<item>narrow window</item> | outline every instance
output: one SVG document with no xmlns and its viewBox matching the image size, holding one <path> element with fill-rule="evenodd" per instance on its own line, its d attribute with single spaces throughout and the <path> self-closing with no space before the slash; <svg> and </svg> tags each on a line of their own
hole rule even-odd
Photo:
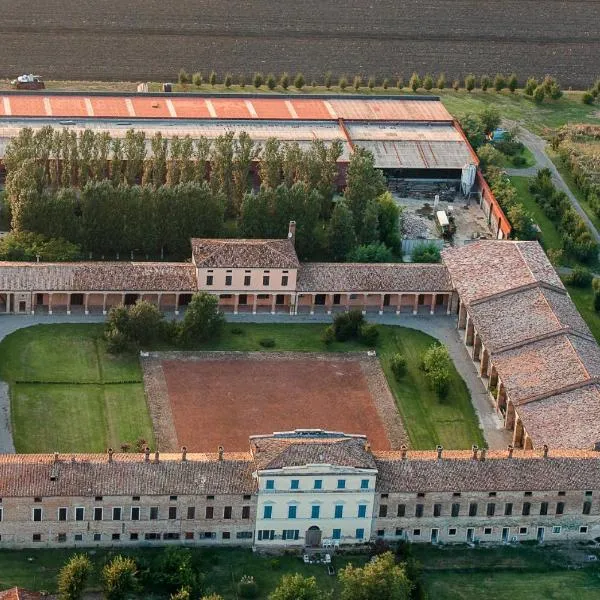
<svg viewBox="0 0 600 600">
<path fill-rule="evenodd" d="M 75 510 L 75 520 L 78 521 L 83 521 L 84 519 L 85 510 L 84 507 L 76 507 Z"/>
<path fill-rule="evenodd" d="M 460 504 L 458 503 L 453 503 L 452 505 L 451 512 L 451 516 L 454 517 L 458 517 L 460 512 Z"/>
<path fill-rule="evenodd" d="M 531 503 L 527 502 L 525 502 L 524 504 L 523 502 L 522 514 L 523 516 L 527 516 L 530 515 L 531 509 Z"/>
<path fill-rule="evenodd" d="M 58 509 L 58 520 L 61 521 L 66 521 L 67 519 L 67 508 L 62 507 Z"/>
<path fill-rule="evenodd" d="M 116 521 L 121 520 L 121 513 L 122 509 L 119 507 L 115 507 L 113 508 L 112 519 Z"/>
<path fill-rule="evenodd" d="M 322 489 L 322 480 L 315 480 L 314 483 L 314 489 Z"/>
<path fill-rule="evenodd" d="M 334 516 L 335 519 L 343 518 L 343 505 L 335 505 Z"/>
<path fill-rule="evenodd" d="M 212 286 L 213 284 L 214 278 L 213 280 L 213 275 L 207 275 L 206 280 L 206 285 L 208 286 Z"/>
<path fill-rule="evenodd" d="M 131 520 L 136 521 L 140 520 L 140 507 L 136 506 L 131 508 Z"/>
<path fill-rule="evenodd" d="M 415 517 L 419 518 L 423 516 L 423 512 L 424 506 L 423 504 L 417 504 L 415 510 Z"/>
<path fill-rule="evenodd" d="M 187 509 L 187 518 L 188 520 L 192 520 L 195 519 L 195 507 L 193 506 L 189 506 Z"/>
<path fill-rule="evenodd" d="M 379 517 L 383 518 L 386 517 L 387 517 L 387 505 L 384 504 L 379 506 Z M 366 509 L 366 505 L 364 508 Z"/>
<path fill-rule="evenodd" d="M 244 286 L 250 286 L 251 284 L 251 276 L 249 275 L 245 275 L 244 278 Z"/>
<path fill-rule="evenodd" d="M 507 516 L 511 516 L 513 512 L 513 504 L 511 503 L 506 503 L 504 509 L 504 515 Z"/>
<path fill-rule="evenodd" d="M 297 513 L 297 507 L 298 506 L 292 505 L 288 507 L 288 519 L 296 519 Z"/>
<path fill-rule="evenodd" d="M 345 489 L 346 485 L 346 480 L 342 479 L 338 479 L 337 482 L 337 489 Z"/>
<path fill-rule="evenodd" d="M 177 517 L 177 507 L 171 506 L 168 510 L 168 518 L 171 520 L 175 520 Z"/>
<path fill-rule="evenodd" d="M 226 519 L 231 519 L 232 517 L 232 507 L 230 506 L 225 506 L 224 509 L 224 513 L 223 518 Z"/>
<path fill-rule="evenodd" d="M 564 514 L 565 504 L 564 502 L 558 502 L 557 504 L 556 511 L 556 515 L 560 515 Z"/>
<path fill-rule="evenodd" d="M 94 510 L 94 520 L 97 521 L 101 521 L 103 518 L 103 511 L 102 507 L 95 507 Z"/>
<path fill-rule="evenodd" d="M 271 519 L 272 517 L 272 506 L 266 506 L 264 507 L 263 518 L 266 519 Z"/>
<path fill-rule="evenodd" d="M 299 488 L 299 480 L 295 479 L 290 481 L 290 489 L 294 490 L 298 490 Z"/>
<path fill-rule="evenodd" d="M 442 510 L 442 506 L 443 505 L 435 503 L 437 504 L 434 504 L 433 516 L 436 517 L 440 517 L 441 515 Z"/>
<path fill-rule="evenodd" d="M 268 286 L 270 281 L 270 276 L 268 275 L 263 275 L 263 286 Z"/>
<path fill-rule="evenodd" d="M 362 480 L 361 481 L 361 489 L 368 489 L 369 487 L 369 481 L 368 479 L 364 479 Z"/>
<path fill-rule="evenodd" d="M 207 506 L 205 512 L 205 518 L 208 519 L 213 519 L 214 513 L 214 507 L 210 506 Z"/>
<path fill-rule="evenodd" d="M 582 514 L 587 515 L 589 515 L 591 512 L 591 506 L 592 506 L 591 502 L 587 501 L 585 503 L 584 501 L 583 507 Z"/>
<path fill-rule="evenodd" d="M 281 282 L 281 286 L 284 287 L 288 286 L 288 275 L 283 275 L 282 278 Z"/>
<path fill-rule="evenodd" d="M 265 489 L 268 490 L 274 490 L 275 488 L 275 484 L 274 480 L 270 479 L 272 480 L 266 480 Z"/>
<path fill-rule="evenodd" d="M 487 506 L 487 511 L 486 513 L 488 517 L 491 517 L 495 515 L 495 503 L 488 503 Z"/>
<path fill-rule="evenodd" d="M 318 519 L 320 516 L 320 506 L 316 505 L 312 505 L 314 506 L 311 506 L 311 518 L 316 519 Z"/>
<path fill-rule="evenodd" d="M 150 520 L 158 520 L 158 515 L 159 511 L 158 507 L 151 507 L 150 510 Z"/>
<path fill-rule="evenodd" d="M 250 517 L 250 506 L 243 506 L 242 509 L 242 519 L 249 519 Z"/>
<path fill-rule="evenodd" d="M 547 515 L 548 513 L 548 502 L 542 502 L 540 506 L 540 515 Z"/>
<path fill-rule="evenodd" d="M 231 286 L 232 284 L 232 276 L 230 275 L 226 275 L 225 280 L 225 285 L 227 286 Z"/>
<path fill-rule="evenodd" d="M 397 508 L 397 516 L 400 517 L 404 517 L 406 512 L 406 505 L 404 504 L 399 504 Z"/>
<path fill-rule="evenodd" d="M 32 514 L 32 520 L 35 521 L 42 521 L 42 509 L 40 508 L 34 508 Z"/>
<path fill-rule="evenodd" d="M 367 505 L 358 505 L 358 518 L 366 518 L 366 513 Z M 387 516 L 387 509 L 386 511 L 386 515 L 383 516 Z M 381 510 L 381 505 L 380 508 Z"/>
<path fill-rule="evenodd" d="M 472 517 L 476 516 L 477 514 L 478 507 L 477 503 L 470 503 L 469 508 L 469 516 Z"/>
</svg>

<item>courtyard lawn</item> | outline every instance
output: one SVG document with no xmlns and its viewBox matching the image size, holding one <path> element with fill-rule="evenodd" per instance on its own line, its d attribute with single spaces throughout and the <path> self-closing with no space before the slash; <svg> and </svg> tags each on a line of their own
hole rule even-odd
<svg viewBox="0 0 600 600">
<path fill-rule="evenodd" d="M 23 453 L 50 452 L 102 452 L 111 447 L 118 451 L 122 444 L 134 445 L 138 439 L 143 439 L 153 445 L 154 439 L 152 426 L 146 404 L 139 358 L 134 354 L 126 354 L 116 357 L 108 354 L 102 337 L 103 327 L 97 324 L 65 325 L 40 325 L 19 330 L 5 338 L 0 345 L 0 376 L 10 384 L 12 429 L 16 451 Z"/>
<path fill-rule="evenodd" d="M 563 276 L 563 281 L 569 293 L 579 312 L 587 324 L 595 338 L 600 344 L 600 314 L 594 310 L 593 296 L 594 296 L 592 288 L 581 288 L 566 284 Z"/>
<path fill-rule="evenodd" d="M 107 354 L 101 337 L 102 324 L 65 325 L 60 324 L 22 329 L 7 337 L 0 345 L 0 375 L 11 384 L 11 404 L 13 431 L 17 452 L 77 451 L 82 452 L 104 451 L 110 445 L 116 450 L 124 443 L 132 444 L 139 438 L 153 442 L 152 430 L 141 383 L 110 383 L 142 380 L 137 356 L 127 354 L 116 357 Z M 382 326 L 377 349 L 413 449 L 431 449 L 440 444 L 449 449 L 470 448 L 472 444 L 485 445 L 466 385 L 453 367 L 449 396 L 441 401 L 429 387 L 420 368 L 421 355 L 435 340 L 422 332 L 400 327 Z M 366 347 L 355 342 L 335 343 L 327 348 L 321 339 L 325 324 L 265 324 L 227 323 L 221 338 L 198 348 L 202 350 L 267 351 L 365 351 Z M 389 367 L 389 357 L 400 350 L 407 358 L 407 375 L 398 383 L 392 378 Z M 260 340 L 274 340 L 275 347 L 267 349 L 260 345 Z M 44 362 L 45 355 L 52 368 Z"/>
</svg>

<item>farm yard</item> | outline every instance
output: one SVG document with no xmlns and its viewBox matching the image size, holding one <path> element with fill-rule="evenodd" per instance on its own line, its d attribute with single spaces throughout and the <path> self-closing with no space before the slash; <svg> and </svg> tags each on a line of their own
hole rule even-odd
<svg viewBox="0 0 600 600">
<path fill-rule="evenodd" d="M 220 339 L 197 349 L 204 351 L 230 351 L 261 352 L 266 359 L 266 372 L 259 372 L 251 361 L 227 361 L 219 365 L 220 379 L 211 370 L 211 362 L 166 362 L 165 378 L 168 395 L 173 389 L 172 424 L 176 439 L 191 434 L 186 418 L 198 429 L 188 447 L 214 452 L 219 444 L 229 451 L 247 449 L 247 435 L 300 427 L 325 427 L 369 434 L 376 448 L 398 447 L 406 439 L 413 449 L 430 449 L 440 444 L 449 449 L 471 448 L 471 444 L 486 445 L 466 385 L 452 365 L 449 392 L 442 401 L 428 385 L 420 366 L 423 353 L 436 340 L 421 332 L 401 327 L 381 326 L 376 358 L 368 362 L 365 347 L 355 342 L 333 342 L 328 348 L 321 339 L 323 324 L 241 324 L 227 325 Z M 10 385 L 12 430 L 17 452 L 98 452 L 127 443 L 132 449 L 141 437 L 152 447 L 169 448 L 164 430 L 145 401 L 154 393 L 146 378 L 146 395 L 138 356 L 126 354 L 115 357 L 105 352 L 102 324 L 62 325 L 26 327 L 6 337 L 0 344 L 0 377 Z M 407 374 L 398 382 L 391 374 L 390 357 L 398 351 L 406 357 Z M 301 356 L 294 354 L 284 369 L 278 354 L 286 352 L 303 352 Z M 198 403 L 204 392 L 213 403 L 203 412 Z M 260 417 L 252 413 L 257 402 L 265 413 Z M 326 360 L 317 361 L 308 353 L 321 353 Z M 267 350 L 261 343 L 267 339 L 275 345 Z M 237 421 L 236 427 L 225 421 L 224 415 Z M 221 394 L 226 394 L 226 401 L 213 402 Z M 362 360 L 352 359 L 359 350 Z"/>
<path fill-rule="evenodd" d="M 469 0 L 410 0 L 400 3 L 387 0 L 375 3 L 307 0 L 301 3 L 285 0 L 276 4 L 262 0 L 248 4 L 233 0 L 218 3 L 186 1 L 168 4 L 157 0 L 136 0 L 126 3 L 110 0 L 101 4 L 68 0 L 49 0 L 32 4 L 3 2 L 3 46 L 2 77 L 13 77 L 24 69 L 41 73 L 48 78 L 122 80 L 170 80 L 181 67 L 194 71 L 243 74 L 248 78 L 254 71 L 303 72 L 308 82 L 329 70 L 336 74 L 392 77 L 401 73 L 406 79 L 414 69 L 422 73 L 445 71 L 449 79 L 472 73 L 515 72 L 521 76 L 553 74 L 566 86 L 587 87 L 597 75 L 597 58 L 600 54 L 600 36 L 597 3 L 581 0 L 566 3 L 558 0 L 488 0 L 476 3 Z M 24 42 L 28 46 L 25 64 L 23 54 Z"/>
</svg>

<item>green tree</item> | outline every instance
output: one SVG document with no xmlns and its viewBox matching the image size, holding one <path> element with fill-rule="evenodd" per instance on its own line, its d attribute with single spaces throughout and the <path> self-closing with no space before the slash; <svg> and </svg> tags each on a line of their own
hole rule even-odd
<svg viewBox="0 0 600 600">
<path fill-rule="evenodd" d="M 296 89 L 300 90 L 304 87 L 305 83 L 305 79 L 302 73 L 298 72 L 300 73 L 297 73 L 294 79 L 294 85 Z"/>
<path fill-rule="evenodd" d="M 371 244 L 376 243 L 379 239 L 379 206 L 376 199 L 372 199 L 367 202 L 364 213 L 362 224 L 360 230 L 359 241 L 363 244 Z"/>
<path fill-rule="evenodd" d="M 272 137 L 267 139 L 264 145 L 260 156 L 259 169 L 259 173 L 262 186 L 274 189 L 282 182 L 282 164 L 283 160 L 281 142 L 276 138 Z"/>
<path fill-rule="evenodd" d="M 366 263 L 388 263 L 393 261 L 392 251 L 381 242 L 371 244 L 359 246 L 349 253 L 347 257 L 347 262 Z"/>
<path fill-rule="evenodd" d="M 224 86 L 228 89 L 232 86 L 233 82 L 233 78 L 232 74 L 228 72 L 229 73 L 226 73 L 224 80 Z"/>
<path fill-rule="evenodd" d="M 253 80 L 253 84 L 256 89 L 258 89 L 263 85 L 264 81 L 262 73 L 258 72 L 257 71 L 254 75 Z"/>
<path fill-rule="evenodd" d="M 289 575 L 284 575 L 281 579 L 277 587 L 269 596 L 269 600 L 321 600 L 323 597 L 323 593 L 318 586 L 315 577 L 304 577 L 297 573 Z"/>
<path fill-rule="evenodd" d="M 106 600 L 125 600 L 133 596 L 139 588 L 137 576 L 137 566 L 134 559 L 118 555 L 103 567 L 102 578 L 104 596 Z"/>
<path fill-rule="evenodd" d="M 484 133 L 490 134 L 499 127 L 501 121 L 501 117 L 499 111 L 494 107 L 488 105 L 479 115 L 479 119 L 481 123 Z"/>
<path fill-rule="evenodd" d="M 536 104 L 541 104 L 543 101 L 545 97 L 545 91 L 543 85 L 539 85 L 534 89 L 533 94 L 533 99 Z"/>
<path fill-rule="evenodd" d="M 439 397 L 445 397 L 449 389 L 451 368 L 451 360 L 447 348 L 441 344 L 435 343 L 429 347 L 422 357 L 422 364 L 425 375 L 432 389 L 437 393 Z"/>
<path fill-rule="evenodd" d="M 197 72 L 193 74 L 192 81 L 195 87 L 201 87 L 203 79 L 202 74 L 201 72 Z"/>
<path fill-rule="evenodd" d="M 494 89 L 498 92 L 502 91 L 506 86 L 506 80 L 504 76 L 499 73 L 495 75 L 494 82 Z"/>
<path fill-rule="evenodd" d="M 491 144 L 486 144 L 477 149 L 477 154 L 480 160 L 480 167 L 485 172 L 489 166 L 501 167 L 504 163 L 504 155 Z"/>
<path fill-rule="evenodd" d="M 437 263 L 441 262 L 441 258 L 440 249 L 436 245 L 423 243 L 414 247 L 412 254 L 412 261 L 415 263 Z"/>
<path fill-rule="evenodd" d="M 238 79 L 238 83 L 241 89 L 244 89 L 246 84 L 246 80 L 244 75 L 242 74 L 240 74 Z"/>
<path fill-rule="evenodd" d="M 453 90 L 458 91 L 460 88 L 460 81 L 457 79 L 455 79 L 452 84 L 452 88 Z"/>
<path fill-rule="evenodd" d="M 363 567 L 356 567 L 351 563 L 341 570 L 338 575 L 341 587 L 340 600 L 369 600 L 377 598 L 377 600 L 409 600 L 413 585 L 406 574 L 404 565 L 395 563 L 394 556 L 390 551 L 376 557 Z"/>
<path fill-rule="evenodd" d="M 413 73 L 409 81 L 409 86 L 415 93 L 421 86 L 421 80 L 419 76 L 416 72 L 413 72 Z"/>
<path fill-rule="evenodd" d="M 354 77 L 353 86 L 356 91 L 359 91 L 362 85 L 362 78 L 360 75 L 357 75 Z"/>
<path fill-rule="evenodd" d="M 439 77 L 437 79 L 436 85 L 437 89 L 441 90 L 445 89 L 446 85 L 446 78 L 444 73 L 440 73 Z"/>
<path fill-rule="evenodd" d="M 190 593 L 188 589 L 186 588 L 181 588 L 181 589 L 174 593 L 170 595 L 170 600 L 191 600 Z"/>
<path fill-rule="evenodd" d="M 423 80 L 423 87 L 426 91 L 430 91 L 433 87 L 433 79 L 431 75 L 430 74 L 426 74 Z"/>
<path fill-rule="evenodd" d="M 537 235 L 535 224 L 530 214 L 525 209 L 522 204 L 514 203 L 513 205 L 509 206 L 506 215 L 513 228 L 513 236 L 520 240 L 532 240 L 536 239 Z"/>
<path fill-rule="evenodd" d="M 210 72 L 209 79 L 209 84 L 214 88 L 217 82 L 217 74 L 214 70 Z"/>
<path fill-rule="evenodd" d="M 289 87 L 290 80 L 289 76 L 287 72 L 282 73 L 279 84 L 283 88 L 281 89 L 287 90 Z"/>
<path fill-rule="evenodd" d="M 404 87 L 404 81 L 402 76 L 397 77 L 396 86 L 400 92 Z"/>
<path fill-rule="evenodd" d="M 36 261 L 38 256 L 44 262 L 59 262 L 74 261 L 81 258 L 81 248 L 77 245 L 60 238 L 49 238 L 41 234 L 28 231 L 11 231 L 0 238 L 0 260 L 9 261 Z"/>
<path fill-rule="evenodd" d="M 81 600 L 88 580 L 92 570 L 92 565 L 90 560 L 85 554 L 75 554 L 68 561 L 61 569 L 58 575 L 58 588 L 59 600 Z"/>
<path fill-rule="evenodd" d="M 367 83 L 369 89 L 372 90 L 376 87 L 376 81 L 375 77 L 369 77 L 368 81 L 368 85 Z"/>
<path fill-rule="evenodd" d="M 336 261 L 343 261 L 352 249 L 353 250 L 356 244 L 356 236 L 354 230 L 354 225 L 352 211 L 347 207 L 345 202 L 337 202 L 334 208 L 329 224 L 328 234 L 329 250 L 332 259 Z"/>
<path fill-rule="evenodd" d="M 488 75 L 482 75 L 480 81 L 480 86 L 482 91 L 486 92 L 490 86 L 491 83 L 490 78 Z"/>
<path fill-rule="evenodd" d="M 379 237 L 382 243 L 394 253 L 400 256 L 401 245 L 399 233 L 399 229 L 401 214 L 401 210 L 394 200 L 390 192 L 386 191 L 377 198 L 379 213 Z"/>
<path fill-rule="evenodd" d="M 515 92 L 518 86 L 518 80 L 517 76 L 514 73 L 509 76 L 507 84 L 509 89 L 513 94 Z"/>
<path fill-rule="evenodd" d="M 363 148 L 356 147 L 351 157 L 348 166 L 346 187 L 344 194 L 348 207 L 352 212 L 354 219 L 355 231 L 360 235 L 364 219 L 364 215 L 368 202 L 377 198 L 386 191 L 385 179 L 381 171 L 375 168 L 374 158 L 371 152 Z"/>
<path fill-rule="evenodd" d="M 269 90 L 274 90 L 277 84 L 275 77 L 273 73 L 269 73 L 266 78 L 266 83 Z"/>
<path fill-rule="evenodd" d="M 389 88 L 389 80 L 388 78 L 384 78 L 382 82 L 382 87 L 385 91 L 386 90 Z"/>
<path fill-rule="evenodd" d="M 345 76 L 341 76 L 339 79 L 339 83 L 338 84 L 340 88 L 341 91 L 345 91 L 346 87 L 347 89 L 348 83 L 347 79 Z"/>
<path fill-rule="evenodd" d="M 185 69 L 181 68 L 178 74 L 178 82 L 181 84 L 185 84 L 189 83 L 190 79 L 190 77 L 188 73 Z"/>
<path fill-rule="evenodd" d="M 136 304 L 128 308 L 129 316 L 126 330 L 122 332 L 132 341 L 144 346 L 157 339 L 160 335 L 163 318 L 163 316 L 155 305 L 144 300 L 139 300 Z M 108 321 L 109 325 L 111 321 L 110 316 Z"/>
<path fill-rule="evenodd" d="M 324 84 L 325 88 L 329 90 L 331 88 L 332 84 L 332 75 L 331 71 L 327 71 L 325 74 L 324 79 Z"/>
<path fill-rule="evenodd" d="M 254 142 L 246 132 L 242 131 L 234 142 L 234 155 L 232 175 L 233 177 L 232 201 L 233 207 L 233 214 L 238 217 L 244 195 L 248 189 L 251 165 L 257 153 Z"/>
<path fill-rule="evenodd" d="M 218 297 L 205 293 L 194 294 L 186 310 L 182 323 L 182 341 L 185 345 L 189 345 L 204 342 L 218 338 L 222 331 L 225 321 L 223 314 L 218 310 Z"/>
<path fill-rule="evenodd" d="M 472 74 L 470 74 L 465 77 L 465 89 L 470 93 L 475 87 L 475 76 Z"/>
<path fill-rule="evenodd" d="M 524 88 L 524 93 L 529 96 L 533 96 L 535 89 L 539 86 L 538 82 L 535 78 L 531 77 L 529 79 L 528 77 L 526 84 Z"/>
</svg>

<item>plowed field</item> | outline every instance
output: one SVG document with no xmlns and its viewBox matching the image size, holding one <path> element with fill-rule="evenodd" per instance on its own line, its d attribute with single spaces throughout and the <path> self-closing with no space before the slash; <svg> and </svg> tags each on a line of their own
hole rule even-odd
<svg viewBox="0 0 600 600">
<path fill-rule="evenodd" d="M 254 71 L 303 71 L 307 79 L 321 78 L 324 72 L 386 76 L 445 71 L 449 79 L 470 72 L 478 73 L 515 72 L 522 77 L 552 73 L 566 86 L 587 87 L 600 72 L 600 2 L 596 0 L 181 0 L 173 1 L 155 0 L 0 0 L 0 77 L 11 77 L 23 72 L 38 72 L 51 79 L 155 80 L 172 79 L 179 69 L 250 74 Z"/>
</svg>

